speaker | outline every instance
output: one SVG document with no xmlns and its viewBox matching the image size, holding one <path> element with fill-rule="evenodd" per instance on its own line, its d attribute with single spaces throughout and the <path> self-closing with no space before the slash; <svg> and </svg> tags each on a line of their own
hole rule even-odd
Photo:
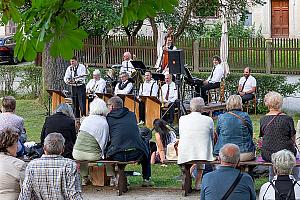
<svg viewBox="0 0 300 200">
<path fill-rule="evenodd" d="M 172 74 L 185 74 L 184 65 L 184 53 L 183 49 L 180 49 L 176 50 L 169 50 L 168 53 L 168 61 L 169 73 Z"/>
</svg>

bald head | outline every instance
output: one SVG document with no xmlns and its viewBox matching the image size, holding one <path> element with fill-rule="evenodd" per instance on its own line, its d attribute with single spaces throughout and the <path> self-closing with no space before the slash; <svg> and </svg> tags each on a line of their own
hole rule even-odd
<svg viewBox="0 0 300 200">
<path fill-rule="evenodd" d="M 229 144 L 225 144 L 220 150 L 219 155 L 221 161 L 221 165 L 231 166 L 235 167 L 238 163 L 240 158 L 240 151 L 238 146 L 237 145 L 228 143 Z"/>
<path fill-rule="evenodd" d="M 123 59 L 126 61 L 130 60 L 131 58 L 131 53 L 129 52 L 125 52 L 123 55 Z"/>
</svg>

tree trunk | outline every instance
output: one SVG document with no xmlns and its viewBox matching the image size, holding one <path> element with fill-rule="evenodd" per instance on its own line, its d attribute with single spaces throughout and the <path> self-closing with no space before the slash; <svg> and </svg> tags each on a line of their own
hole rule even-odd
<svg viewBox="0 0 300 200">
<path fill-rule="evenodd" d="M 192 13 L 193 8 L 195 8 L 196 4 L 199 3 L 199 0 L 191 0 L 193 1 L 188 1 L 187 0 L 188 4 L 186 8 L 186 10 L 182 19 L 179 25 L 178 26 L 177 31 L 174 36 L 175 40 L 184 32 L 185 28 L 187 25 L 188 21 L 191 16 L 191 11 Z"/>
<path fill-rule="evenodd" d="M 65 72 L 65 71 L 68 66 L 69 65 L 67 61 L 60 57 L 56 58 L 52 57 L 50 54 L 50 44 L 48 43 L 43 54 L 42 61 L 43 75 L 44 79 L 43 82 L 44 90 L 51 89 L 60 90 L 69 89 L 65 83 L 64 83 L 63 79 Z"/>
<path fill-rule="evenodd" d="M 158 32 L 157 25 L 156 25 L 154 17 L 149 17 L 149 20 L 152 28 L 154 41 L 157 41 L 158 37 Z"/>
</svg>

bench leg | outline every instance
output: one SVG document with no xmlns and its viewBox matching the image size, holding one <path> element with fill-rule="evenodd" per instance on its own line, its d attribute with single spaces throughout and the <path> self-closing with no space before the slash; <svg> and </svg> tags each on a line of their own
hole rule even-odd
<svg viewBox="0 0 300 200">
<path fill-rule="evenodd" d="M 124 191 L 125 194 L 128 190 L 127 185 L 127 177 L 125 175 L 125 170 L 126 164 L 117 164 L 117 173 L 116 171 L 117 175 L 116 174 L 117 178 L 117 192 L 118 196 L 121 196 Z"/>
<path fill-rule="evenodd" d="M 183 196 L 185 196 L 189 195 L 187 194 L 192 192 L 192 186 L 191 188 L 192 182 L 192 177 L 191 179 L 190 169 L 192 165 L 193 164 L 183 164 L 181 165 L 182 177 L 182 184 Z"/>
</svg>

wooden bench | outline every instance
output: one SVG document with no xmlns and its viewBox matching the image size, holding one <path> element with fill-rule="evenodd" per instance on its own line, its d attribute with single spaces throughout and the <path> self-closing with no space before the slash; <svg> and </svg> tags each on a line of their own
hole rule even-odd
<svg viewBox="0 0 300 200">
<path fill-rule="evenodd" d="M 190 167 L 191 168 L 193 164 L 208 164 L 217 165 L 221 163 L 218 160 L 212 161 L 198 160 L 196 161 L 192 161 L 182 164 L 179 165 L 182 173 L 182 195 L 185 196 L 192 192 L 192 179 L 190 171 Z M 248 161 L 240 162 L 238 168 L 240 168 L 242 172 L 252 173 L 253 169 L 257 166 L 259 165 L 268 166 L 272 166 L 272 163 L 262 161 L 255 160 L 251 161 Z M 177 160 L 165 160 L 165 162 L 163 163 L 170 164 L 177 164 Z M 298 159 L 296 165 L 298 167 L 300 167 L 300 162 Z"/>
<path fill-rule="evenodd" d="M 125 174 L 125 169 L 126 165 L 131 164 L 136 164 L 139 162 L 137 161 L 122 162 L 116 161 L 104 160 L 100 160 L 98 161 L 77 161 L 75 162 L 82 163 L 89 163 L 89 165 L 95 165 L 108 164 L 114 166 L 114 169 L 116 173 L 116 177 L 117 181 L 116 185 L 117 195 L 120 196 L 128 191 L 127 182 L 127 178 Z"/>
</svg>

